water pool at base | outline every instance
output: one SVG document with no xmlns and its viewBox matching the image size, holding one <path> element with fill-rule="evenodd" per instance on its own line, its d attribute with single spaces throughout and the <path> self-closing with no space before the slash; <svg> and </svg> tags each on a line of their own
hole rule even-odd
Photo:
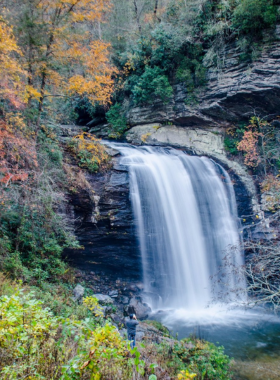
<svg viewBox="0 0 280 380">
<path fill-rule="evenodd" d="M 158 311 L 154 312 L 151 318 L 159 321 L 169 328 L 174 336 L 178 335 L 179 340 L 192 335 L 211 342 L 215 344 L 224 346 L 226 354 L 233 358 L 235 363 L 233 366 L 235 374 L 234 379 L 247 380 L 271 380 L 280 379 L 280 319 L 272 314 L 268 314 L 260 310 L 255 311 L 238 309 L 233 310 L 224 308 L 221 306 L 198 311 L 193 311 L 189 312 L 183 309 Z"/>
</svg>

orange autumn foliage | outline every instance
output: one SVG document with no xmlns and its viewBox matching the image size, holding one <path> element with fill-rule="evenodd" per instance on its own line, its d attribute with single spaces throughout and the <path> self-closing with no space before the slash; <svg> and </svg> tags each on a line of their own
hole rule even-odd
<svg viewBox="0 0 280 380">
<path fill-rule="evenodd" d="M 89 48 L 81 58 L 84 68 L 84 75 L 78 74 L 69 79 L 68 90 L 71 93 L 76 93 L 81 96 L 87 95 L 88 99 L 93 103 L 97 101 L 100 103 L 105 103 L 109 101 L 114 82 L 112 76 L 116 71 L 116 69 L 109 65 L 109 53 L 108 49 L 110 45 L 101 41 L 94 41 L 89 47 Z"/>
<path fill-rule="evenodd" d="M 38 166 L 36 152 L 34 143 L 20 133 L 16 134 L 14 132 L 4 120 L 0 120 L 0 181 L 4 186 L 8 186 L 11 182 L 22 181 L 27 181 L 30 172 Z"/>
<path fill-rule="evenodd" d="M 24 93 L 24 84 L 23 80 L 25 73 L 18 61 L 17 57 L 23 54 L 22 53 L 17 44 L 14 36 L 12 28 L 7 24 L 3 18 L 0 18 L 0 96 L 2 99 L 6 99 L 10 101 L 13 106 L 17 108 L 21 108 L 23 103 Z"/>
<path fill-rule="evenodd" d="M 46 97 L 72 95 L 87 96 L 92 103 L 97 102 L 104 104 L 110 101 L 110 97 L 113 90 L 113 84 L 112 75 L 117 71 L 110 63 L 109 51 L 110 45 L 104 42 L 92 32 L 93 27 L 104 21 L 104 15 L 111 7 L 110 0 L 36 0 L 35 7 L 36 16 L 33 21 L 35 30 L 41 30 L 41 26 L 44 31 L 40 37 L 40 44 L 29 46 L 29 51 L 33 52 L 24 56 L 26 67 L 33 92 L 29 90 L 29 98 L 38 100 L 41 105 Z"/>
<path fill-rule="evenodd" d="M 260 135 L 260 133 L 255 131 L 249 130 L 244 132 L 244 135 L 241 142 L 238 144 L 237 148 L 240 152 L 241 151 L 245 152 L 245 161 L 244 161 L 247 166 L 253 167 L 257 167 L 261 160 L 260 159 L 257 144 L 258 146 L 258 139 Z"/>
</svg>

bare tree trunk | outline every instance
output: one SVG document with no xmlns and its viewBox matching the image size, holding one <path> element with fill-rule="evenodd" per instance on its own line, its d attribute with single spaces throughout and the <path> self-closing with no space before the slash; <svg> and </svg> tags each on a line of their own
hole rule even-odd
<svg viewBox="0 0 280 380">
<path fill-rule="evenodd" d="M 157 15 L 158 7 L 158 0 L 155 0 L 154 15 L 155 20 L 157 18 L 160 22 L 160 20 Z"/>
<path fill-rule="evenodd" d="M 140 33 L 142 32 L 142 28 L 140 22 L 140 15 L 138 10 L 137 1 L 135 0 L 134 1 L 135 14 L 138 27 Z"/>
</svg>

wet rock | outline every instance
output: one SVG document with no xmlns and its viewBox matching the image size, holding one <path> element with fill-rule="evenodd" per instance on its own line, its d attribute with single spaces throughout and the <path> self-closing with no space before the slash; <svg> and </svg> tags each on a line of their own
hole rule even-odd
<svg viewBox="0 0 280 380">
<path fill-rule="evenodd" d="M 119 295 L 117 290 L 113 290 L 109 292 L 108 295 L 113 298 L 117 298 L 118 296 Z"/>
<path fill-rule="evenodd" d="M 126 296 L 120 296 L 119 300 L 120 302 L 121 303 L 125 305 L 129 304 L 129 298 Z"/>
<path fill-rule="evenodd" d="M 94 294 L 93 297 L 97 298 L 100 304 L 103 305 L 113 304 L 114 301 L 113 300 L 110 296 L 103 294 Z"/>
<path fill-rule="evenodd" d="M 136 288 L 140 291 L 143 291 L 144 289 L 144 284 L 141 282 L 139 282 L 135 284 Z"/>
<path fill-rule="evenodd" d="M 81 251 L 66 249 L 64 253 L 73 266 L 88 272 L 92 271 L 101 278 L 100 282 L 103 282 L 105 276 L 114 281 L 121 277 L 123 283 L 125 279 L 133 279 L 138 282 L 141 277 L 141 261 L 140 252 L 133 222 L 133 214 L 131 202 L 129 194 L 129 180 L 127 169 L 123 168 L 122 171 L 116 170 L 112 169 L 105 172 L 93 174 L 87 174 L 87 180 L 90 185 L 90 189 L 71 194 L 69 201 L 69 215 L 75 224 L 77 238 L 85 250 Z M 120 158 L 115 156 L 111 162 L 117 164 Z M 103 287 L 96 293 L 107 293 Z"/>
<path fill-rule="evenodd" d="M 83 297 L 85 290 L 85 288 L 79 284 L 74 288 L 73 293 L 73 298 L 75 301 L 79 301 Z"/>
<path fill-rule="evenodd" d="M 141 320 L 146 319 L 150 313 L 151 312 L 151 308 L 145 303 L 143 303 L 141 297 L 133 297 L 130 301 L 129 305 L 125 307 L 125 310 L 127 315 L 132 314 L 136 314 L 137 318 Z"/>
<path fill-rule="evenodd" d="M 115 323 L 119 326 L 123 325 L 124 323 L 124 318 L 118 314 L 111 314 L 110 317 L 113 321 Z"/>
</svg>

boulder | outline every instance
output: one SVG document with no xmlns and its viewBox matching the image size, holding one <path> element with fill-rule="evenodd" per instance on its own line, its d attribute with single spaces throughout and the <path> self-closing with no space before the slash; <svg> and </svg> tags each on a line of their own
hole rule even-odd
<svg viewBox="0 0 280 380">
<path fill-rule="evenodd" d="M 73 293 L 73 297 L 74 301 L 78 301 L 83 297 L 85 290 L 85 288 L 79 284 L 74 288 Z"/>
<path fill-rule="evenodd" d="M 93 297 L 97 298 L 99 303 L 102 305 L 106 305 L 111 304 L 114 302 L 112 298 L 108 295 L 102 294 L 94 294 Z"/>
<path fill-rule="evenodd" d="M 126 310 L 124 310 L 127 315 L 132 314 L 136 314 L 137 318 L 141 320 L 146 319 L 150 313 L 151 312 L 151 308 L 145 303 L 143 303 L 141 297 L 133 297 L 130 301 L 129 305 L 124 308 Z"/>
<path fill-rule="evenodd" d="M 126 296 L 121 296 L 119 299 L 120 302 L 125 305 L 129 304 L 129 298 Z"/>
<path fill-rule="evenodd" d="M 117 298 L 118 296 L 118 290 L 113 290 L 109 292 L 108 295 L 113 298 Z"/>
</svg>

